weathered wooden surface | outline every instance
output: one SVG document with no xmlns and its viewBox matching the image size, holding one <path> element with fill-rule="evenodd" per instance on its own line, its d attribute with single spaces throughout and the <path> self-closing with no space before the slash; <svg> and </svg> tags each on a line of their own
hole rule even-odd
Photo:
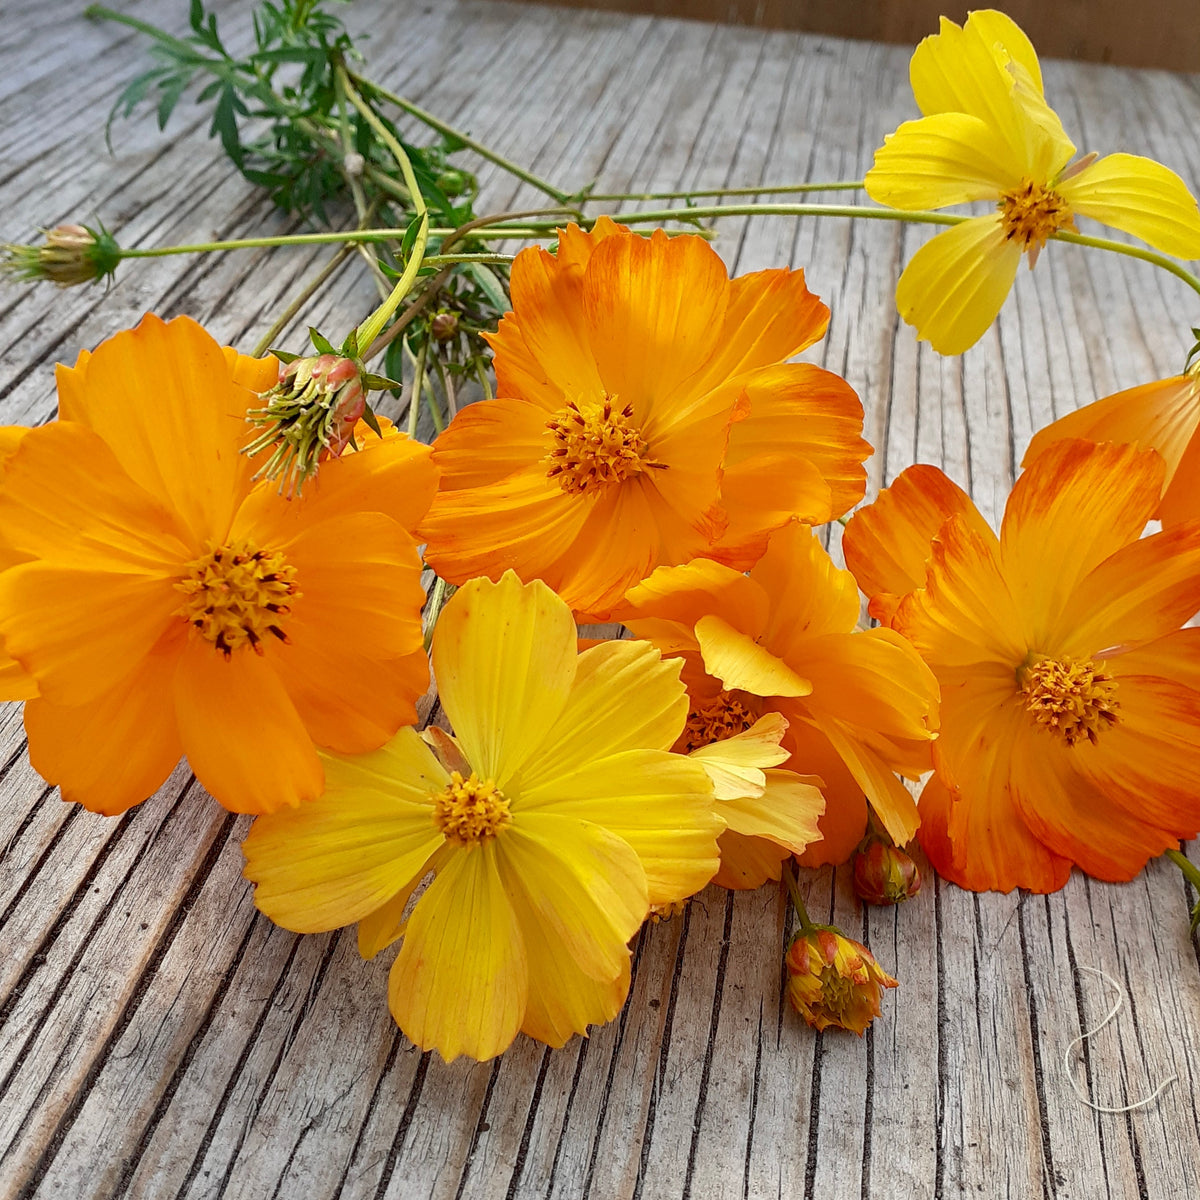
<svg viewBox="0 0 1200 1200">
<path fill-rule="evenodd" d="M 415 1052 L 390 1024 L 383 1002 L 387 961 L 361 964 L 350 933 L 299 939 L 257 917 L 240 871 L 243 822 L 222 812 L 180 767 L 157 797 L 116 821 L 66 807 L 29 769 L 17 710 L 0 724 L 0 1196 L 226 1198 L 618 1197 L 993 1198 L 1182 1198 L 1200 1189 L 1200 954 L 1186 934 L 1186 891 L 1174 867 L 1158 864 L 1124 888 L 1074 878 L 1059 896 L 974 896 L 936 882 L 902 910 L 862 912 L 842 871 L 810 876 L 810 905 L 866 940 L 903 982 L 866 1038 L 811 1034 L 780 1001 L 784 906 L 772 890 L 734 896 L 710 889 L 683 917 L 639 935 L 631 1000 L 619 1020 L 556 1053 L 522 1039 L 494 1065 L 451 1064 Z M 881 135 L 912 112 L 904 50 L 822 38 L 465 0 L 412 5 L 363 0 L 347 13 L 354 29 L 372 26 L 371 69 L 390 84 L 570 187 L 598 177 L 603 189 L 727 185 L 860 175 Z M 723 222 L 717 246 L 735 270 L 798 264 L 834 311 L 829 335 L 813 356 L 847 376 L 866 402 L 875 487 L 915 460 L 941 463 L 995 517 L 1032 430 L 1078 403 L 1178 369 L 1197 306 L 1182 284 L 1144 265 L 1053 245 L 980 345 L 958 361 L 920 350 L 890 300 L 896 272 L 925 234 L 889 225 L 755 219 Z M 106 109 L 143 54 L 142 40 L 115 27 L 93 27 L 57 3 L 6 0 L 0 31 L 0 236 L 16 240 L 61 220 L 101 218 L 128 244 L 158 244 L 291 228 L 221 162 L 198 111 L 185 106 L 166 137 L 147 120 L 117 126 L 110 158 L 100 136 Z M 0 290 L 0 396 L 5 420 L 34 424 L 54 414 L 52 365 L 152 311 L 193 314 L 226 341 L 249 347 L 326 252 L 279 251 L 129 264 L 110 291 Z M 1196 78 L 1050 63 L 1047 87 L 1082 149 L 1148 151 L 1200 182 L 1200 96 Z M 1108 1010 L 1111 995 L 1083 966 L 1107 970 L 1130 994 L 1123 1014 L 1071 1061 L 1100 1104 L 1135 1101 L 1170 1073 L 1180 1077 L 1151 1107 L 1124 1115 L 1096 1115 L 1078 1101 L 1062 1068 L 1067 1045 Z M 370 282 L 352 266 L 295 323 L 345 328 L 372 305 Z M 487 206 L 536 203 L 536 195 L 485 169 Z M 184 4 L 138 0 L 127 11 L 182 27 Z M 226 3 L 231 31 L 247 6 Z"/>
</svg>

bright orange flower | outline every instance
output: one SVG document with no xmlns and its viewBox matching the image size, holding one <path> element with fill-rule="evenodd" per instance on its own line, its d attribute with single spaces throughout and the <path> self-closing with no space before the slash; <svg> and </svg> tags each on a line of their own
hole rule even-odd
<svg viewBox="0 0 1200 1200">
<path fill-rule="evenodd" d="M 247 358 L 219 346 L 195 321 L 147 316 L 135 330 L 120 333 L 58 373 L 60 421 L 25 433 L 3 470 L 0 499 L 0 629 L 7 651 L 36 679 L 41 697 L 26 705 L 25 720 L 33 766 L 65 795 L 100 813 L 118 813 L 152 795 L 184 753 L 201 782 L 223 805 L 236 811 L 267 812 L 320 794 L 324 776 L 313 743 L 351 754 L 376 747 L 414 717 L 414 703 L 428 682 L 420 625 L 419 557 L 411 533 L 436 485 L 427 451 L 397 435 L 327 465 L 302 501 L 286 501 L 272 485 L 252 485 L 255 464 L 241 454 L 246 411 L 277 376 L 277 362 Z"/>
<path fill-rule="evenodd" d="M 898 987 L 897 980 L 882 969 L 866 947 L 829 926 L 817 926 L 798 934 L 790 946 L 785 962 L 788 975 L 787 993 L 790 1004 L 809 1024 L 820 1032 L 830 1027 L 846 1029 L 861 1036 L 873 1019 L 881 1015 L 882 989 Z"/>
<path fill-rule="evenodd" d="M 858 590 L 850 573 L 836 568 L 810 529 L 795 523 L 773 534 L 767 553 L 747 576 L 721 564 L 700 560 L 675 568 L 661 568 L 630 593 L 620 615 L 636 636 L 648 639 L 666 655 L 684 657 L 683 675 L 692 704 L 688 735 L 698 744 L 739 732 L 767 712 L 779 712 L 789 723 L 782 743 L 791 753 L 786 766 L 821 778 L 827 806 L 818 826 L 824 838 L 806 849 L 801 861 L 811 865 L 845 861 L 860 842 L 866 829 L 868 800 L 894 840 L 903 845 L 913 837 L 918 821 L 915 802 L 894 772 L 917 778 L 931 767 L 930 746 L 936 726 L 936 684 L 930 671 L 902 637 L 888 629 L 856 630 L 859 613 Z"/>
<path fill-rule="evenodd" d="M 1143 539 L 1142 531 L 1160 501 L 1164 462 L 1154 451 L 1072 440 L 1049 447 L 1018 480 L 1010 496 L 999 539 L 974 514 L 950 511 L 928 543 L 926 579 L 899 603 L 893 625 L 914 643 L 942 684 L 942 728 L 934 753 L 937 770 L 921 794 L 921 842 L 938 872 L 970 889 L 1053 891 L 1064 884 L 1073 864 L 1105 880 L 1128 880 L 1153 856 L 1200 830 L 1200 760 L 1195 751 L 1200 719 L 1200 629 L 1179 627 L 1200 607 L 1200 521 Z M 861 530 L 906 546 L 928 535 L 928 510 L 939 502 L 929 490 L 919 506 L 904 497 L 919 496 L 930 469 L 902 474 L 885 509 L 870 505 L 851 521 L 844 538 L 853 547 Z M 908 583 L 902 574 L 885 589 L 899 593 Z"/>
<path fill-rule="evenodd" d="M 602 619 L 628 589 L 657 567 L 705 556 L 745 570 L 763 553 L 769 533 L 796 517 L 818 524 L 848 510 L 864 493 L 862 406 L 845 380 L 812 365 L 785 361 L 823 337 L 829 312 L 806 288 L 802 271 L 768 270 L 731 280 L 718 255 L 698 236 L 640 238 L 603 217 L 591 234 L 572 226 L 562 230 L 556 255 L 535 247 L 518 254 L 510 280 L 513 308 L 492 338 L 499 398 L 463 409 L 434 446 L 442 487 L 423 526 L 429 563 L 452 583 L 513 568 L 523 579 L 543 578 L 580 614 Z"/>
<path fill-rule="evenodd" d="M 1132 388 L 1091 403 L 1036 432 L 1021 464 L 1028 468 L 1037 456 L 1056 443 L 1068 438 L 1127 443 L 1158 451 L 1166 465 L 1163 498 L 1154 515 L 1168 528 L 1186 521 L 1200 519 L 1200 362 L 1184 374 Z"/>
</svg>

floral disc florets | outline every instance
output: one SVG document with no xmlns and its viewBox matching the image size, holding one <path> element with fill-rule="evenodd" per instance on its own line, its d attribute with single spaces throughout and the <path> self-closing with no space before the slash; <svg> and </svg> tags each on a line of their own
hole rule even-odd
<svg viewBox="0 0 1200 1200">
<path fill-rule="evenodd" d="M 1021 669 L 1017 674 L 1025 707 L 1039 726 L 1060 735 L 1070 747 L 1085 738 L 1095 745 L 1101 732 L 1119 722 L 1116 679 L 1102 671 L 1103 665 L 1086 658 L 1081 660 L 1044 658 Z"/>
<path fill-rule="evenodd" d="M 569 494 L 598 491 L 614 483 L 619 483 L 647 469 L 665 467 L 649 457 L 649 445 L 637 427 L 631 423 L 633 412 L 632 404 L 617 409 L 614 397 L 606 396 L 600 405 L 582 407 L 572 400 L 545 425 L 553 440 L 553 446 L 546 458 L 547 475 Z"/>
<path fill-rule="evenodd" d="M 712 700 L 690 711 L 685 725 L 683 751 L 687 753 L 744 732 L 753 726 L 759 715 L 752 709 L 750 698 L 741 692 L 722 691 Z"/>
<path fill-rule="evenodd" d="M 1051 235 L 1061 229 L 1075 230 L 1073 215 L 1066 201 L 1056 191 L 1026 177 L 1019 187 L 1002 195 L 1000 199 L 1001 219 L 1007 240 L 1018 242 L 1022 249 L 1037 253 Z"/>
<path fill-rule="evenodd" d="M 492 780 L 480 781 L 474 771 L 466 778 L 458 771 L 453 771 L 445 788 L 434 796 L 433 822 L 448 840 L 463 845 L 484 841 L 497 835 L 512 819 L 509 809 L 509 800 L 501 793 Z"/>
</svg>

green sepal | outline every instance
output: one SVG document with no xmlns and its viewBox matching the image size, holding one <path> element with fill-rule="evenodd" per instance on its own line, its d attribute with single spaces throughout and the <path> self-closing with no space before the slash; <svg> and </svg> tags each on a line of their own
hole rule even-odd
<svg viewBox="0 0 1200 1200">
<path fill-rule="evenodd" d="M 286 365 L 304 356 L 291 352 L 271 348 L 267 352 L 278 359 Z"/>
<path fill-rule="evenodd" d="M 369 404 L 364 404 L 364 409 L 361 418 L 376 435 L 382 438 L 383 434 L 376 415 Z"/>
<path fill-rule="evenodd" d="M 340 352 L 341 356 L 352 359 L 357 359 L 359 354 L 358 339 L 358 330 L 356 328 L 351 330 L 344 341 Z"/>
<path fill-rule="evenodd" d="M 401 388 L 402 384 L 385 376 L 374 374 L 366 374 L 361 377 L 364 388 L 371 391 L 393 390 Z"/>
<path fill-rule="evenodd" d="M 309 337 L 312 345 L 318 353 L 336 355 L 337 352 L 333 345 L 314 327 L 309 327 Z"/>
</svg>

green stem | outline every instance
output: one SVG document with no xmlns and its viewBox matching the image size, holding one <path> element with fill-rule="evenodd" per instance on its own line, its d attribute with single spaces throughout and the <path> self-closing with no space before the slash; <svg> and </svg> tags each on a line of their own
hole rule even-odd
<svg viewBox="0 0 1200 1200">
<path fill-rule="evenodd" d="M 1190 884 L 1200 893 L 1200 868 L 1195 865 L 1183 854 L 1181 850 L 1172 848 L 1165 851 L 1166 856 L 1178 866 Z"/>
<path fill-rule="evenodd" d="M 782 185 L 770 185 L 751 187 L 709 189 L 705 190 L 628 193 L 588 193 L 580 198 L 585 202 L 646 201 L 664 199 L 690 199 L 700 197 L 745 196 L 810 193 L 833 191 L 860 190 L 865 186 L 861 180 Z"/>
<path fill-rule="evenodd" d="M 665 221 L 684 221 L 731 216 L 818 216 L 898 221 L 924 224 L 955 225 L 973 219 L 967 216 L 924 211 L 913 211 L 863 205 L 832 205 L 759 203 L 746 205 L 715 205 L 660 209 L 611 214 L 612 220 L 625 224 L 659 223 Z"/>
<path fill-rule="evenodd" d="M 801 936 L 810 932 L 817 927 L 810 919 L 803 901 L 800 895 L 793 861 L 790 858 L 783 863 L 782 876 L 799 919 Z"/>
<path fill-rule="evenodd" d="M 436 624 L 447 598 L 448 584 L 442 577 L 437 576 L 430 591 L 426 609 L 425 620 L 424 647 L 427 654 L 429 652 Z"/>
<path fill-rule="evenodd" d="M 550 183 L 508 159 L 410 101 L 357 74 L 350 76 L 359 87 L 396 106 L 435 130 L 467 147 L 512 175 L 528 183 L 560 203 L 567 203 L 571 198 L 570 194 L 555 187 Z"/>
<path fill-rule="evenodd" d="M 429 219 L 427 207 L 406 152 L 385 124 L 350 84 L 345 68 L 339 65 L 336 69 L 336 77 L 344 88 L 346 96 L 395 158 L 411 196 L 416 215 L 420 223 L 405 269 L 388 297 L 357 330 L 357 344 L 363 348 L 371 347 L 412 287 L 420 271 L 429 234 Z"/>
<path fill-rule="evenodd" d="M 421 347 L 416 361 L 407 424 L 407 432 L 410 439 L 416 440 L 417 427 L 424 381 L 426 359 L 429 343 L 427 338 Z M 408 344 L 406 340 L 405 349 Z"/>
</svg>

